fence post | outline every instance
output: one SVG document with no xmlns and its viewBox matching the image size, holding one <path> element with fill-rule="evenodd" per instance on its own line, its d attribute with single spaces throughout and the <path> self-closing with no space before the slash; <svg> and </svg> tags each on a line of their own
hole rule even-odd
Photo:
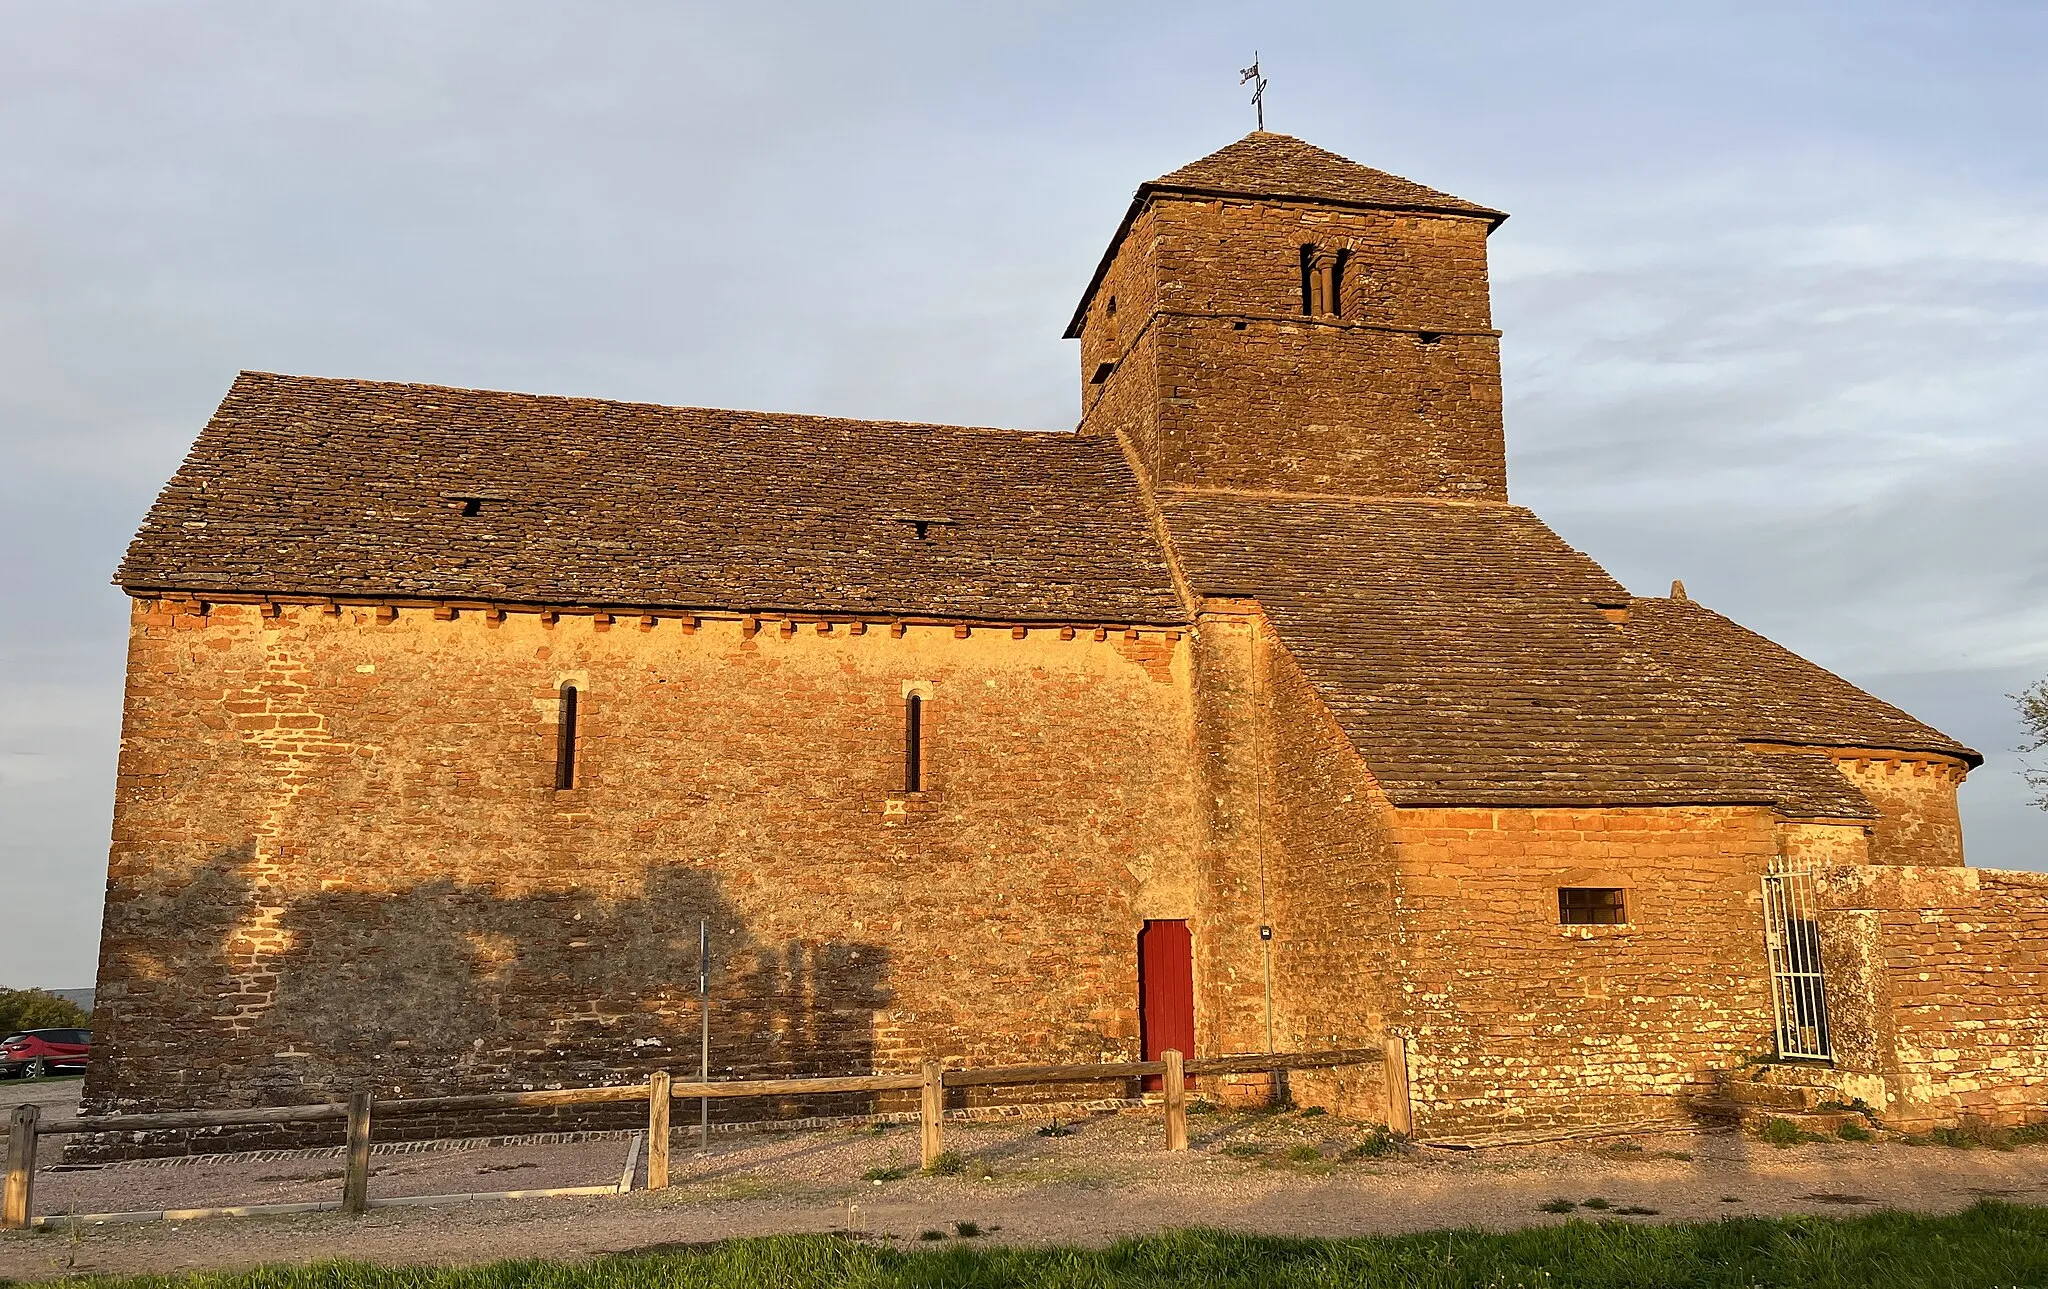
<svg viewBox="0 0 2048 1289">
<path fill-rule="evenodd" d="M 367 1090 L 360 1090 L 351 1094 L 348 1105 L 347 1126 L 347 1156 L 342 1205 L 346 1214 L 359 1215 L 367 1211 L 368 1203 L 369 1160 L 371 1137 L 372 1094 Z"/>
<path fill-rule="evenodd" d="M 669 1183 L 670 1133 L 670 1073 L 658 1070 L 649 1078 L 648 1160 L 647 1189 L 652 1190 L 665 1189 Z"/>
<path fill-rule="evenodd" d="M 923 1066 L 923 1080 L 921 1092 L 921 1148 L 922 1166 L 927 1169 L 932 1168 L 943 1151 L 942 1117 L 943 1113 L 943 1072 L 940 1062 L 927 1060 Z"/>
<path fill-rule="evenodd" d="M 1186 1151 L 1188 1147 L 1187 1116 L 1185 1089 L 1184 1056 L 1178 1049 L 1168 1049 L 1162 1054 L 1165 1066 L 1163 1079 L 1167 1146 L 1168 1151 Z"/>
<path fill-rule="evenodd" d="M 25 1104 L 16 1107 L 11 1116 L 4 1195 L 0 1195 L 0 1229 L 27 1229 L 31 1220 L 39 1125 L 39 1105 Z"/>
<path fill-rule="evenodd" d="M 1387 1128 L 1393 1132 L 1407 1134 L 1413 1131 L 1406 1039 L 1399 1035 L 1388 1035 L 1384 1042 L 1385 1054 L 1384 1065 L 1387 1111 Z"/>
</svg>

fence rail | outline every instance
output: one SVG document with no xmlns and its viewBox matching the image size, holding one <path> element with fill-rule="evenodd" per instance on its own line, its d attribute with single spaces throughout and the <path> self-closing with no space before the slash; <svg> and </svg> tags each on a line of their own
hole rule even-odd
<svg viewBox="0 0 2048 1289">
<path fill-rule="evenodd" d="M 1185 1078 L 1384 1064 L 1389 1127 L 1402 1132 L 1411 1130 L 1405 1042 L 1390 1036 L 1382 1047 L 1294 1053 L 1251 1053 L 1192 1059 L 1170 1050 L 1160 1060 L 1090 1064 L 947 1068 L 928 1061 L 919 1072 L 827 1077 L 684 1082 L 658 1071 L 645 1084 L 381 1100 L 359 1090 L 345 1103 L 41 1119 L 38 1105 L 16 1106 L 9 1124 L 6 1181 L 0 1191 L 0 1230 L 31 1226 L 36 1159 L 40 1138 L 87 1133 L 120 1133 L 329 1122 L 344 1123 L 347 1160 L 340 1210 L 353 1214 L 396 1201 L 373 1201 L 367 1196 L 373 1120 L 412 1115 L 644 1102 L 649 1108 L 646 1138 L 649 1190 L 668 1186 L 670 1105 L 674 1100 L 920 1091 L 921 1161 L 929 1169 L 944 1151 L 944 1097 L 946 1089 L 1134 1080 L 1162 1076 L 1167 1149 L 1187 1149 Z M 310 1205 L 250 1206 L 206 1211 L 223 1213 L 334 1208 L 332 1201 Z M 567 1188 L 557 1193 L 612 1193 L 612 1186 Z M 477 1196 L 405 1197 L 408 1204 Z M 630 1190 L 630 1174 L 615 1190 Z"/>
</svg>

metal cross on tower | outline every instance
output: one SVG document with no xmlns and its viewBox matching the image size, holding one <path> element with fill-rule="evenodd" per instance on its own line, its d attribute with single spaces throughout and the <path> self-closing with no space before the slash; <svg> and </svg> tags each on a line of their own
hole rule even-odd
<svg viewBox="0 0 2048 1289">
<path fill-rule="evenodd" d="M 1255 51 L 1254 60 L 1250 67 L 1242 70 L 1240 84 L 1252 83 L 1254 87 L 1252 103 L 1255 108 L 1258 131 L 1264 131 L 1263 111 L 1263 97 L 1267 84 L 1267 79 L 1261 74 L 1258 51 Z"/>
</svg>

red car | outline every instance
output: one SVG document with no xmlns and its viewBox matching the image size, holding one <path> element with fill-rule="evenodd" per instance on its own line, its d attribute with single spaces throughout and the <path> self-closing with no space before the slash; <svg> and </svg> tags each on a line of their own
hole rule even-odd
<svg viewBox="0 0 2048 1289">
<path fill-rule="evenodd" d="M 92 1038 L 91 1031 L 80 1029 L 40 1029 L 22 1032 L 0 1042 L 0 1076 L 38 1078 L 53 1074 L 84 1072 Z"/>
</svg>

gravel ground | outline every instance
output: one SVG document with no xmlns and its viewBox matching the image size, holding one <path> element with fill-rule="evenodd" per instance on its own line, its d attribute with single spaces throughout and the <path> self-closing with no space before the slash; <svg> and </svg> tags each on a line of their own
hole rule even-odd
<svg viewBox="0 0 2048 1289">
<path fill-rule="evenodd" d="M 1167 1156 L 1154 1112 L 1089 1117 L 1066 1136 L 1039 1136 L 1040 1121 L 947 1125 L 948 1145 L 968 1160 L 958 1177 L 918 1176 L 915 1128 L 722 1135 L 703 1158 L 677 1141 L 669 1191 L 616 1197 L 489 1201 L 376 1211 L 358 1220 L 331 1214 L 139 1224 L 16 1234 L 0 1239 L 0 1276 L 40 1278 L 80 1271 L 168 1271 L 348 1257 L 387 1263 L 471 1263 L 511 1256 L 568 1257 L 775 1232 L 844 1231 L 917 1244 L 920 1233 L 972 1221 L 997 1242 L 1101 1244 L 1123 1236 L 1198 1224 L 1282 1234 L 1348 1235 L 1472 1226 L 1500 1229 L 1567 1220 L 1540 1207 L 1559 1198 L 1652 1210 L 1622 1220 L 1664 1221 L 1797 1212 L 1841 1214 L 1885 1206 L 1933 1211 L 1956 1209 L 1988 1196 L 2048 1205 L 2048 1146 L 2001 1152 L 1883 1144 L 1819 1143 L 1780 1149 L 1728 1134 L 1655 1135 L 1620 1141 L 1458 1152 L 1425 1149 L 1386 1160 L 1346 1155 L 1363 1137 L 1358 1127 L 1304 1114 L 1196 1117 L 1190 1153 Z M 36 1208 L 42 1213 L 338 1196 L 339 1158 L 104 1168 L 39 1176 Z M 625 1161 L 624 1141 L 604 1141 L 377 1156 L 372 1196 L 612 1182 Z"/>
<path fill-rule="evenodd" d="M 33 1102 L 41 1105 L 43 1117 L 68 1116 L 76 1112 L 84 1082 L 83 1076 L 66 1076 L 32 1080 L 17 1078 L 0 1080 L 0 1111 L 10 1111 L 14 1106 Z"/>
</svg>

